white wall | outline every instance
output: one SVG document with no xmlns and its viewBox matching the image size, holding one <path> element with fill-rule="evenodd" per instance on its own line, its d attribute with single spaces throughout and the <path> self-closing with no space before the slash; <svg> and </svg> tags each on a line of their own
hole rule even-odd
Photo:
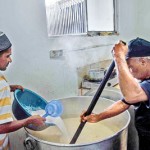
<svg viewBox="0 0 150 150">
<path fill-rule="evenodd" d="M 138 31 L 137 29 L 138 37 L 143 38 L 150 41 L 150 9 L 149 4 L 150 6 L 150 2 L 149 0 L 145 0 L 141 1 L 139 0 L 138 4 L 138 8 L 137 13 L 138 14 L 137 23 Z"/>
<path fill-rule="evenodd" d="M 82 66 L 102 60 L 111 58 L 111 54 L 110 52 L 114 44 L 120 39 L 128 41 L 137 36 L 139 28 L 144 24 L 140 24 L 138 28 L 137 17 L 137 11 L 141 11 L 143 9 L 137 10 L 137 1 L 133 0 L 119 1 L 119 36 L 109 36 L 86 37 L 74 36 L 70 37 L 66 36 L 61 38 L 48 38 L 47 33 L 46 24 L 45 7 L 44 0 L 0 0 L 0 30 L 4 31 L 9 37 L 13 44 L 13 56 L 12 54 L 13 61 L 6 72 L 6 75 L 10 83 L 13 84 L 17 83 L 36 92 L 48 100 L 55 98 L 73 96 L 78 94 L 77 85 L 78 87 L 76 68 Z M 49 58 L 49 50 L 53 49 L 68 49 L 64 53 L 64 59 L 59 59 L 55 60 Z M 74 49 L 81 49 L 79 48 L 95 45 L 108 45 L 109 46 L 102 46 L 101 48 L 97 48 L 88 50 L 76 51 L 71 51 Z M 140 3 L 144 3 L 142 0 Z"/>
</svg>

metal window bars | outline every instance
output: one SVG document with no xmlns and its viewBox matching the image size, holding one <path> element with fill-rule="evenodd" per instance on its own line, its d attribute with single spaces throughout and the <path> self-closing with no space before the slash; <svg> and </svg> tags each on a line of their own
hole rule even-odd
<svg viewBox="0 0 150 150">
<path fill-rule="evenodd" d="M 78 35 L 87 33 L 87 29 L 86 4 L 86 0 L 55 0 L 55 2 L 51 0 L 45 0 L 46 10 L 47 20 L 47 24 L 48 36 L 53 36 L 68 35 Z"/>
</svg>

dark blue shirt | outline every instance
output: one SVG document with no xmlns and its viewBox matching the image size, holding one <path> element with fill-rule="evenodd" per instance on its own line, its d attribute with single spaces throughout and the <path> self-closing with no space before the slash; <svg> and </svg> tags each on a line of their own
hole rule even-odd
<svg viewBox="0 0 150 150">
<path fill-rule="evenodd" d="M 150 79 L 146 80 L 145 80 L 140 83 L 140 84 L 142 88 L 145 92 L 148 98 L 148 101 L 142 102 L 141 102 L 134 104 L 135 108 L 135 125 L 137 129 L 137 131 L 145 135 L 150 136 Z"/>
</svg>

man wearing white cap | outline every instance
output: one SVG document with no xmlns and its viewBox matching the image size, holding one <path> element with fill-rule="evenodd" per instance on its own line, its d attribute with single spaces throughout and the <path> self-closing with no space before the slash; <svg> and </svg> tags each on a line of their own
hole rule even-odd
<svg viewBox="0 0 150 150">
<path fill-rule="evenodd" d="M 42 127 L 44 124 L 45 119 L 39 116 L 32 116 L 26 119 L 20 120 L 13 120 L 11 112 L 11 96 L 10 92 L 14 92 L 16 89 L 20 89 L 23 90 L 23 87 L 19 85 L 8 85 L 7 81 L 4 76 L 0 73 L 0 150 L 9 150 L 9 144 L 8 133 L 11 132 L 15 131 L 23 127 L 25 127 L 31 124 Z M 6 70 L 8 65 L 12 62 L 11 55 L 12 50 L 11 49 L 12 44 L 11 43 L 6 35 L 2 32 L 0 32 L 0 69 L 1 71 L 5 71 Z"/>
</svg>

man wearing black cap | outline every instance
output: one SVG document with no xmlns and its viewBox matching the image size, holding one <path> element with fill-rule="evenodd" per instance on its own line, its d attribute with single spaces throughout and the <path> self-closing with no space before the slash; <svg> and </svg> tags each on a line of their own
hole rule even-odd
<svg viewBox="0 0 150 150">
<path fill-rule="evenodd" d="M 7 81 L 4 76 L 0 73 L 0 150 L 9 150 L 9 144 L 8 133 L 11 132 L 15 131 L 23 127 L 25 127 L 29 125 L 30 124 L 32 124 L 36 126 L 43 126 L 44 124 L 45 119 L 37 115 L 38 116 L 33 116 L 26 119 L 20 120 L 18 121 L 13 119 L 11 112 L 11 96 L 10 92 L 14 92 L 16 89 L 20 89 L 23 90 L 23 87 L 19 85 L 8 85 Z M 11 57 L 11 47 L 12 45 L 7 36 L 2 32 L 0 32 L 0 69 L 1 71 L 5 71 L 7 68 L 7 67 L 12 61 L 10 55 Z"/>
<path fill-rule="evenodd" d="M 103 120 L 117 115 L 123 112 L 128 109 L 130 105 L 134 105 L 135 107 L 135 124 L 139 137 L 139 150 L 149 150 L 150 148 L 150 42 L 140 38 L 136 38 L 136 39 L 130 41 L 128 45 L 129 46 L 124 45 L 121 41 L 117 44 L 114 46 L 113 51 L 114 59 L 118 73 L 119 86 L 124 97 L 120 100 L 116 102 L 111 106 L 107 108 L 104 112 L 97 114 L 92 114 L 88 116 L 84 117 L 85 112 L 81 114 L 81 119 L 82 121 L 86 121 L 94 123 Z"/>
</svg>

